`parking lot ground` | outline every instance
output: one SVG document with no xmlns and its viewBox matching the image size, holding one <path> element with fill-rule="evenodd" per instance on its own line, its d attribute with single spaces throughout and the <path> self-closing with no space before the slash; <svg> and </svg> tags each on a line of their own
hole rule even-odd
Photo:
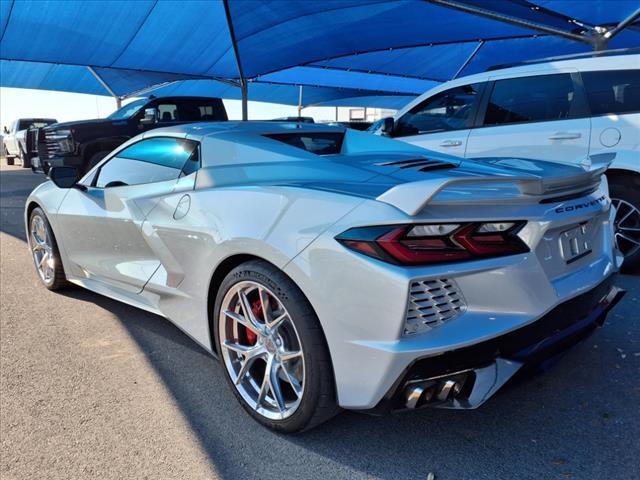
<svg viewBox="0 0 640 480">
<path fill-rule="evenodd" d="M 62 293 L 51 293 L 39 284 L 25 241 L 22 213 L 26 196 L 44 177 L 20 168 L 1 166 L 0 173 L 0 477 L 4 480 L 109 478 L 130 479 L 284 479 L 425 479 L 430 471 L 439 479 L 640 479 L 640 276 L 621 276 L 618 283 L 629 292 L 613 312 L 604 327 L 574 349 L 547 373 L 510 385 L 477 411 L 425 410 L 377 418 L 348 412 L 308 433 L 295 436 L 279 436 L 259 426 L 242 411 L 224 381 L 221 366 L 181 332 L 164 319 L 74 287 Z"/>
</svg>

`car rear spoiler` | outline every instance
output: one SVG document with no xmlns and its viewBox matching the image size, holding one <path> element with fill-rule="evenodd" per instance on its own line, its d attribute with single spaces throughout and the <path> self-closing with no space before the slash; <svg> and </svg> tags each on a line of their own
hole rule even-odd
<svg viewBox="0 0 640 480">
<path fill-rule="evenodd" d="M 517 188 L 516 195 L 496 193 L 491 202 L 496 203 L 514 203 L 520 201 L 531 201 L 532 197 L 537 201 L 585 193 L 590 193 L 597 189 L 601 181 L 601 177 L 615 157 L 615 152 L 589 156 L 578 166 L 573 166 L 571 174 L 558 176 L 541 176 L 528 173 L 522 174 L 515 169 L 513 174 L 508 174 L 481 176 L 439 177 L 397 185 L 378 196 L 376 200 L 392 205 L 409 215 L 414 216 L 421 212 L 441 192 L 453 186 L 467 185 L 480 186 L 488 184 L 504 185 L 510 184 Z M 474 201 L 472 197 L 462 199 L 466 202 Z"/>
</svg>

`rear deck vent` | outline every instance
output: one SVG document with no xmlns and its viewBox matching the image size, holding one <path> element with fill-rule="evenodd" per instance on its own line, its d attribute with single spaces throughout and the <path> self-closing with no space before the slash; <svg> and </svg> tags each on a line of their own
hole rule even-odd
<svg viewBox="0 0 640 480">
<path fill-rule="evenodd" d="M 381 166 L 393 166 L 405 169 L 414 169 L 423 172 L 444 169 L 457 168 L 456 164 L 439 160 L 435 160 L 426 158 L 417 158 L 415 159 L 403 160 L 379 163 L 376 165 Z"/>
</svg>

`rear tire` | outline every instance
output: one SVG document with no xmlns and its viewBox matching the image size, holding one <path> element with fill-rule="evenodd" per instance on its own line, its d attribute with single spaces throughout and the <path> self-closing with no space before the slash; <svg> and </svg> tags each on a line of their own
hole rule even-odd
<svg viewBox="0 0 640 480">
<path fill-rule="evenodd" d="M 41 208 L 35 207 L 29 217 L 28 241 L 39 278 L 46 288 L 53 291 L 61 289 L 68 285 L 62 262 L 56 240 L 48 220 L 45 214 Z"/>
<path fill-rule="evenodd" d="M 611 179 L 610 188 L 610 195 L 613 204 L 618 210 L 616 215 L 615 226 L 616 243 L 625 257 L 622 269 L 624 273 L 637 272 L 640 267 L 640 229 L 640 209 L 640 177 L 631 175 L 627 178 L 621 179 L 619 178 Z"/>
<path fill-rule="evenodd" d="M 325 338 L 316 315 L 305 296 L 289 277 L 269 263 L 257 260 L 244 263 L 232 270 L 220 284 L 213 313 L 213 327 L 215 342 L 226 377 L 234 394 L 245 410 L 258 422 L 276 431 L 292 433 L 310 429 L 338 414 L 331 362 Z M 238 320 L 252 318 L 257 322 L 257 335 Z M 245 315 L 241 295 L 250 303 L 252 314 Z M 251 357 L 248 351 L 238 354 L 238 350 L 246 349 L 261 350 L 262 354 Z M 270 324 L 250 315 L 269 317 L 276 326 L 271 329 Z M 263 298 L 268 306 L 268 312 L 262 309 Z M 285 317 L 280 323 L 274 321 L 276 317 Z M 273 381 L 277 388 L 271 387 Z M 267 375 L 268 370 L 273 376 Z"/>
</svg>

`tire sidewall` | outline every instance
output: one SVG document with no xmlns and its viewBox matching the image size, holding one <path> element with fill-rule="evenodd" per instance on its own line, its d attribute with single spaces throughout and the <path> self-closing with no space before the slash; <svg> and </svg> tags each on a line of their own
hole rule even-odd
<svg viewBox="0 0 640 480">
<path fill-rule="evenodd" d="M 626 180 L 610 181 L 609 190 L 610 198 L 615 199 L 621 199 L 633 205 L 640 210 L 640 179 L 632 177 Z M 623 266 L 623 271 L 628 272 L 633 270 L 634 271 L 640 268 L 640 249 L 633 255 L 625 258 Z"/>
<path fill-rule="evenodd" d="M 277 431 L 294 432 L 303 430 L 313 416 L 322 391 L 321 375 L 322 371 L 319 357 L 323 356 L 324 338 L 317 338 L 321 332 L 317 318 L 306 298 L 298 288 L 283 272 L 265 262 L 253 261 L 241 265 L 230 272 L 221 283 L 215 302 L 212 325 L 214 330 L 215 347 L 227 381 L 235 396 L 247 412 L 262 424 Z M 305 369 L 305 379 L 303 387 L 303 397 L 296 411 L 284 420 L 274 420 L 263 417 L 247 404 L 238 391 L 229 374 L 221 352 L 219 329 L 219 315 L 224 297 L 232 286 L 243 281 L 252 281 L 268 288 L 286 308 L 297 331 L 302 346 Z"/>
<path fill-rule="evenodd" d="M 29 215 L 29 221 L 27 234 L 28 238 L 28 242 L 33 262 L 36 269 L 36 274 L 42 283 L 47 289 L 54 290 L 58 288 L 62 282 L 60 278 L 61 274 L 64 280 L 64 271 L 62 266 L 62 262 L 56 239 L 48 219 L 45 213 L 40 207 L 35 207 Z M 55 265 L 54 274 L 50 281 L 48 282 L 41 277 L 37 269 L 37 265 L 32 251 L 31 226 L 33 219 L 36 215 L 42 218 L 49 237 L 51 239 L 52 249 Z"/>
</svg>

